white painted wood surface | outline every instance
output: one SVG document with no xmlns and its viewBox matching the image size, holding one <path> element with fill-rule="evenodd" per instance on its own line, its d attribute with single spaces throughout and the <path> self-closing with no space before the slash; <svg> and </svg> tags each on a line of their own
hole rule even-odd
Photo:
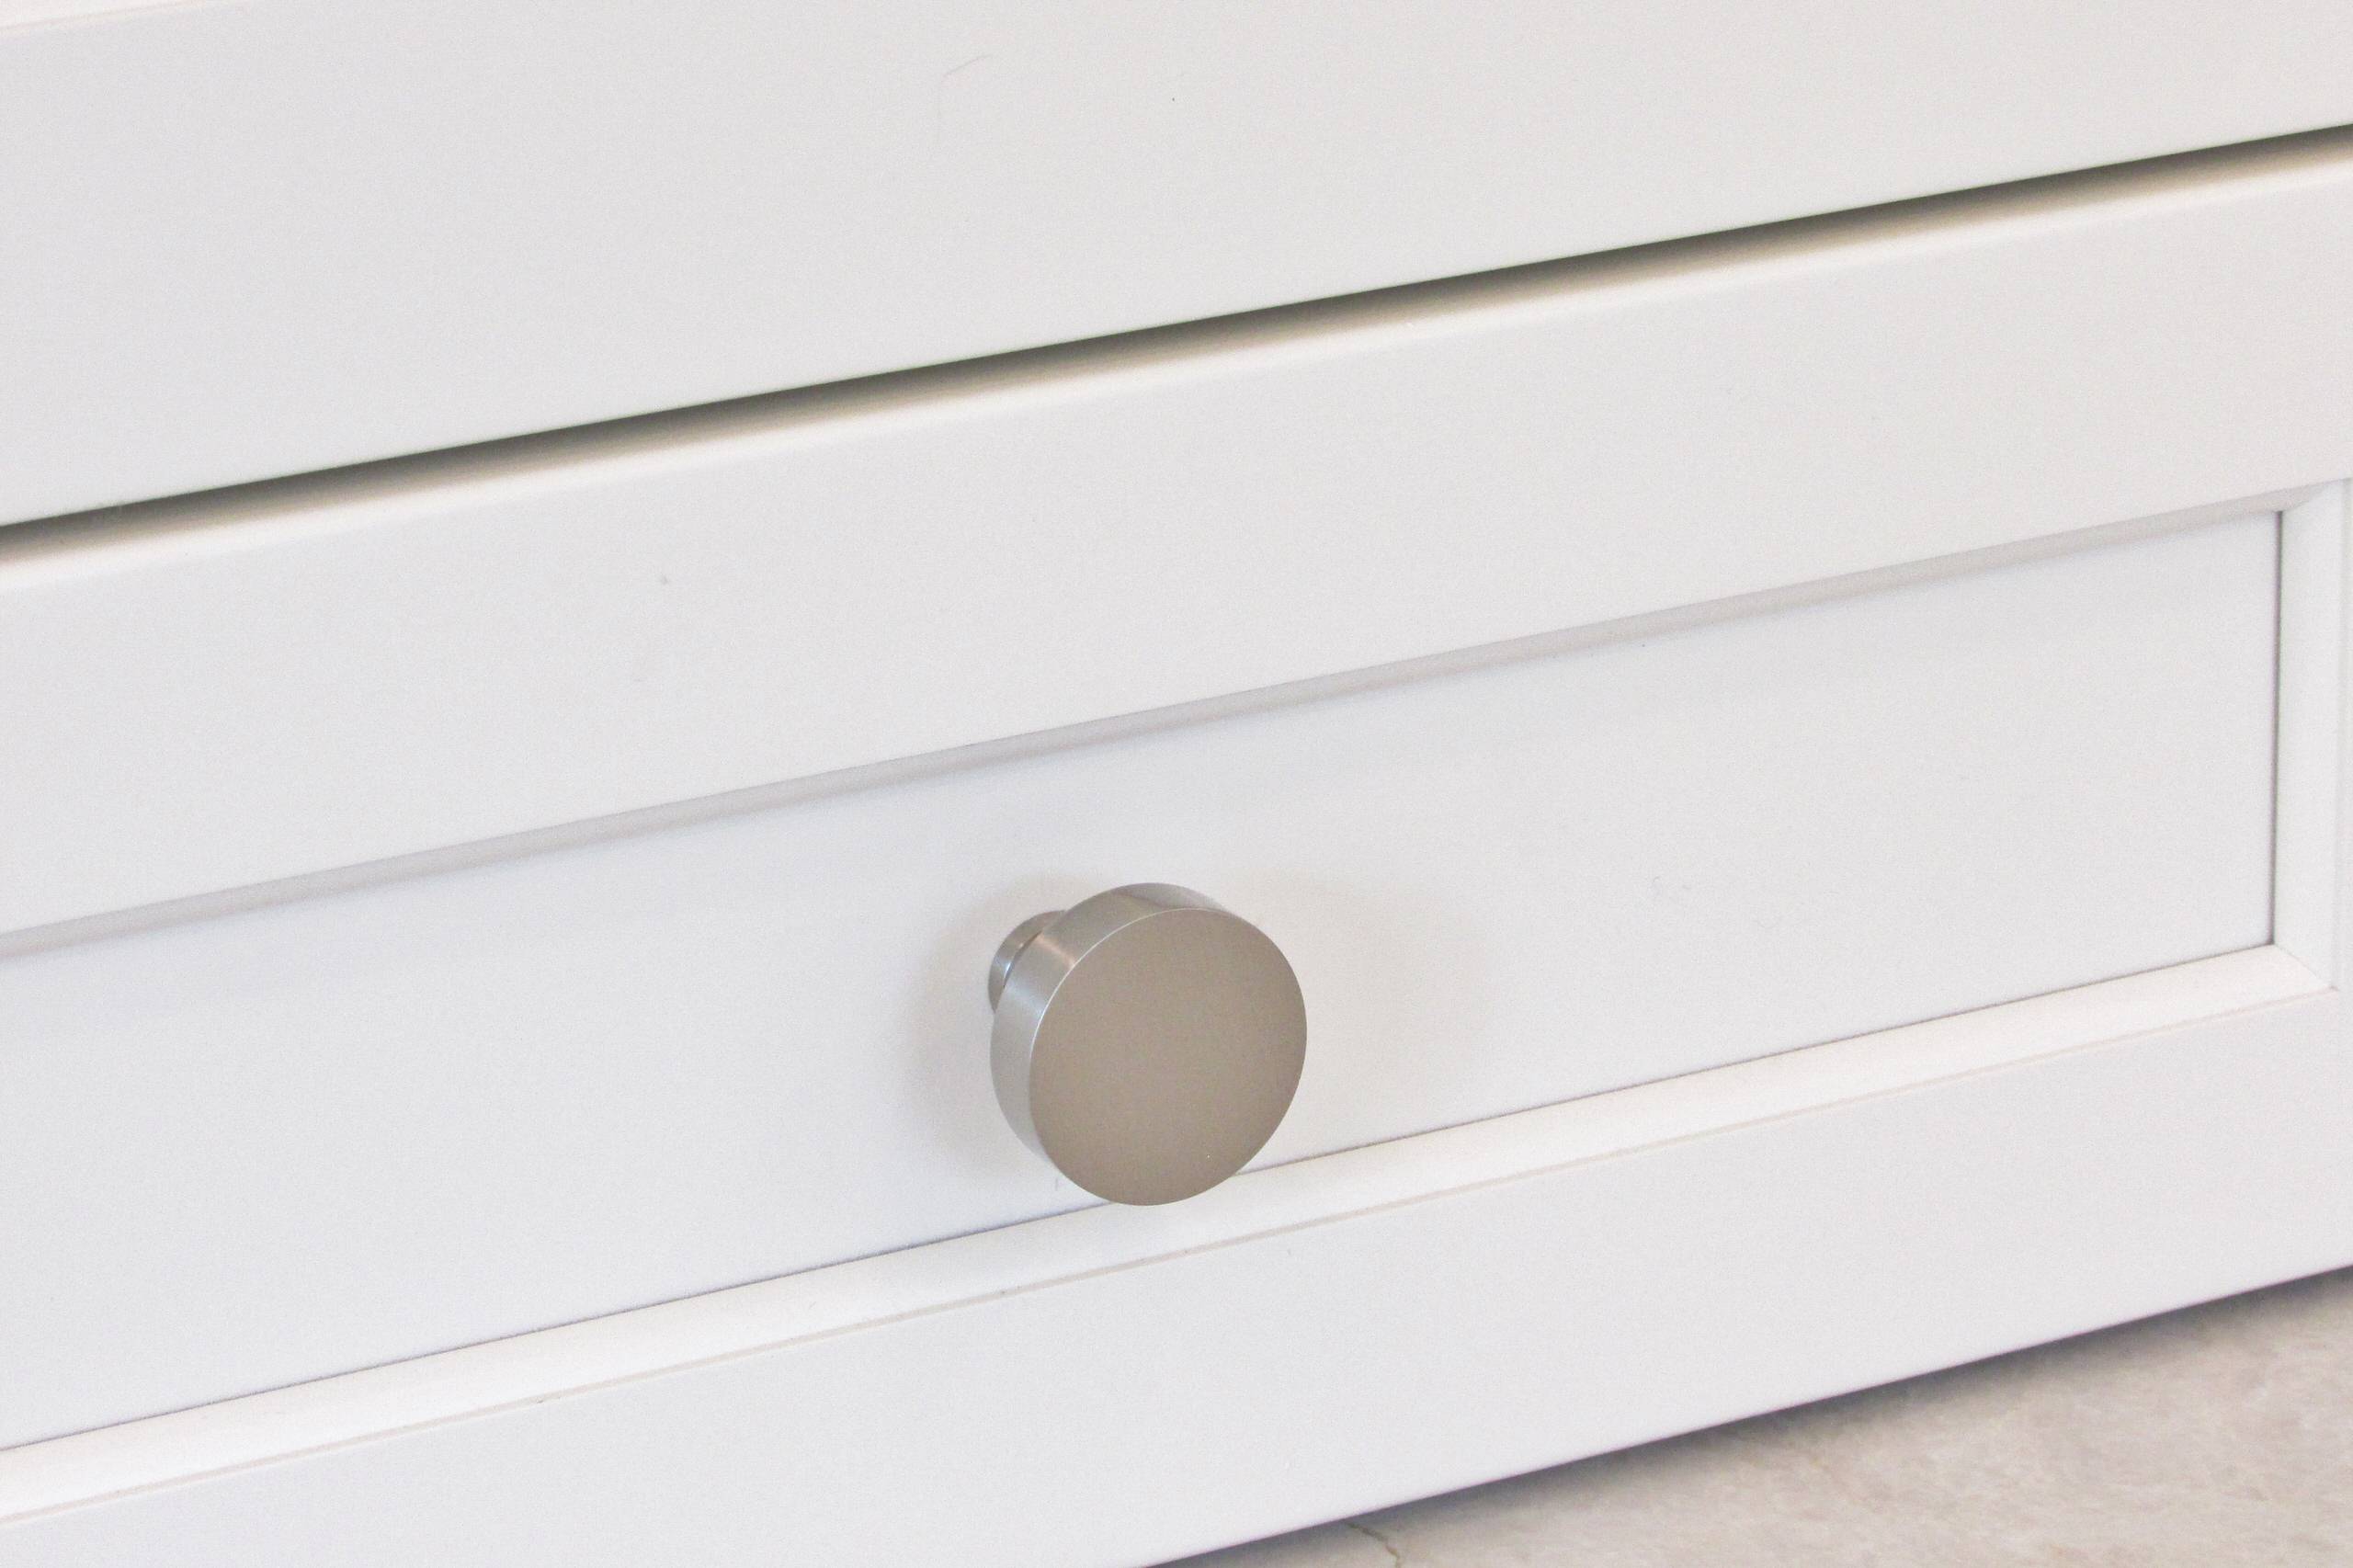
<svg viewBox="0 0 2353 1568">
<path fill-rule="evenodd" d="M 1257 1172 L 1171 1210 L 1093 1210 L 0 1454 L 0 1547 L 43 1568 L 134 1561 L 162 1564 L 630 1563 L 688 1551 L 709 1560 L 1129 1565 L 1835 1392 L 2353 1261 L 2353 1060 L 2342 993 L 2346 878 L 2344 492 L 2334 486 L 2288 514 L 2278 899 L 2303 949 L 2262 949 Z M 922 1477 L 926 1506 L 911 1509 L 881 1475 Z"/>
<path fill-rule="evenodd" d="M 0 726 L 17 747 L 0 779 L 0 929 L 40 926 L 1162 707 L 2314 483 L 2353 472 L 2353 149 L 2345 142 L 1569 268 L 988 374 L 949 375 L 676 421 L 621 438 L 591 437 L 139 514 L 113 526 L 0 532 Z"/>
<path fill-rule="evenodd" d="M 29 1568 L 288 1568 L 676 1561 L 1048 1568 L 1137 1564 L 1972 1358 L 2353 1260 L 2353 1071 L 2339 994 L 2275 948 L 1261 1173 L 1170 1211 L 1092 1210 L 934 1247 L 0 1455 L 1 1554 Z"/>
<path fill-rule="evenodd" d="M 1941 1082 L 2066 1050 L 2324 994 L 2322 981 L 2276 948 L 2264 948 L 2066 992 L 1253 1173 L 1186 1204 L 1149 1210 L 1097 1206 L 1015 1226 L 9 1450 L 0 1456 L 0 1521 L 12 1521 L 119 1494 L 763 1351 L 1013 1292 L 1502 1182 L 1576 1162 L 1611 1158 L 1648 1145 Z"/>
<path fill-rule="evenodd" d="M 2277 523 L 2242 518 L 734 816 L 723 820 L 28 955 L 0 963 L 1 1442 L 26 1440 L 1037 1217 L 1087 1201 L 1012 1139 L 988 1087 L 982 974 L 998 937 L 1024 916 L 1118 883 L 1158 878 L 1209 889 L 1277 938 L 1302 976 L 1313 1042 L 1299 1099 L 1261 1163 L 1279 1163 L 2261 944 L 2270 936 Z"/>
<path fill-rule="evenodd" d="M 0 9 L 0 512 L 10 520 L 511 434 L 2351 121 L 2353 17 L 2338 0 L 2169 0 L 2122 15 L 2093 0 L 1815 0 L 1795 5 L 1307 0 L 1273 7 L 1225 0 L 1138 7 L 1011 0 L 540 6 L 511 0 L 435 6 L 283 0 L 61 8 L 112 14 L 7 28 L 62 7 L 17 0 Z"/>
<path fill-rule="evenodd" d="M 203 1565 L 724 1562 L 1132 1564 L 1755 1412 L 2353 1260 L 2353 1040 L 2346 1010 L 2345 489 L 2301 495 L 2276 537 L 2259 498 L 2353 472 L 2353 135 L 1645 252 L 0 532 L 0 1443 L 597 1312 L 605 1316 L 0 1451 L 0 1563 Z M 2348 119 L 2342 6 L 2177 7 L 2129 32 L 2088 5 L 1961 17 L 1935 7 L 1446 13 L 1310 6 L 1242 28 L 1213 5 L 1120 30 L 1023 1 L 893 16 L 574 10 L 554 28 L 503 0 L 442 17 L 256 0 L 0 28 L 0 518 Z M 1262 1168 L 1172 1211 L 1084 1209 L 995 1124 L 983 1071 L 980 956 L 1031 907 L 1142 874 L 1210 885 L 1285 941 L 1318 1009 L 1308 1088 Z"/>
</svg>

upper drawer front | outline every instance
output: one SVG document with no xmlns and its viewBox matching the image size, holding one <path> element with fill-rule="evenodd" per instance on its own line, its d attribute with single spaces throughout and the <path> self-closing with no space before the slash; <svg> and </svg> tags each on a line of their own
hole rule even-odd
<svg viewBox="0 0 2353 1568">
<path fill-rule="evenodd" d="M 195 6 L 12 0 L 0 25 L 0 521 L 891 369 L 2352 121 L 2353 12 L 2337 0 L 2209 0 L 2120 12 L 2087 0 L 1875 0 L 1521 3 L 1067 6 L 1038 0 L 542 6 L 506 0 L 431 8 L 281 0 Z"/>
<path fill-rule="evenodd" d="M 1563 267 L 1097 351 L 657 422 L 623 439 L 608 433 L 135 511 L 115 522 L 0 531 L 0 923 L 11 931 L 582 821 L 2325 480 L 2353 472 L 2353 156 L 2343 141 L 2131 178 Z"/>
</svg>

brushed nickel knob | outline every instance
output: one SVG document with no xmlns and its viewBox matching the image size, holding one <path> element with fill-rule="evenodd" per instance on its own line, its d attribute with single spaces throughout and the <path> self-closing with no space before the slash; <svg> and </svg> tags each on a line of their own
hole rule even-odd
<svg viewBox="0 0 2353 1568">
<path fill-rule="evenodd" d="M 1016 1132 L 1076 1185 L 1114 1203 L 1158 1204 L 1195 1196 L 1239 1171 L 1267 1142 L 1291 1103 L 1304 1062 L 1306 1013 L 1296 976 L 1279 950 L 1260 930 L 1197 892 L 1165 884 L 1118 888 L 1022 923 L 1003 941 L 991 966 L 987 988 L 995 1010 L 991 1062 L 998 1098 Z"/>
</svg>

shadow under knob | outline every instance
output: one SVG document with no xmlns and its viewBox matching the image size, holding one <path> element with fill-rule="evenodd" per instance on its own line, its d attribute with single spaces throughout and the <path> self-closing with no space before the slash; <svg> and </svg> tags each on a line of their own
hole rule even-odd
<svg viewBox="0 0 2353 1568">
<path fill-rule="evenodd" d="M 1197 1195 L 1238 1171 L 1267 1143 L 1291 1103 L 1304 1062 L 1306 1013 L 1295 974 L 1277 946 L 1257 928 L 1199 893 L 1168 885 L 1141 884 L 1113 890 L 1025 922 L 1006 937 L 990 969 L 993 1072 L 999 1101 L 1017 1132 L 1073 1182 L 1098 1197 L 1124 1204 L 1159 1204 Z"/>
</svg>

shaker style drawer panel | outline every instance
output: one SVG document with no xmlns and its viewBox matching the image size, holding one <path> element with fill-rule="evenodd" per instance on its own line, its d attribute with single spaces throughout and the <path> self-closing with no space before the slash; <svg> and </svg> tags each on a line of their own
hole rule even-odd
<svg viewBox="0 0 2353 1568">
<path fill-rule="evenodd" d="M 1014 1141 L 989 1090 L 983 971 L 996 940 L 1021 917 L 1122 881 L 1169 881 L 1210 890 L 1280 944 L 1306 995 L 1311 1048 L 1297 1101 L 1259 1164 L 1274 1165 L 2265 944 L 2271 933 L 2278 523 L 2266 515 L 2157 527 L 1595 638 L 1574 638 L 1370 685 L 806 798 L 705 821 L 18 956 L 0 965 L 1 1444 L 20 1442 L 1042 1216 L 1088 1201 Z"/>
<path fill-rule="evenodd" d="M 0 932 L 40 927 L 1200 700 L 2320 483 L 2353 472 L 2352 142 L 2336 142 L 1421 291 L 1049 358 L 926 377 L 46 526 L 0 530 L 0 734 L 39 767 L 0 757 Z M 250 7 L 170 13 L 233 21 Z"/>
<path fill-rule="evenodd" d="M 1040 0 L 540 5 L 498 0 L 434 8 L 258 0 L 226 6 L 9 0 L 0 28 L 0 520 L 13 520 L 407 452 L 2353 121 L 2353 15 L 2337 0 L 2176 1 L 2129 14 L 2086 0 L 1938 5 L 1937 0 L 1440 5 L 1434 0 L 1078 6 Z"/>
</svg>

